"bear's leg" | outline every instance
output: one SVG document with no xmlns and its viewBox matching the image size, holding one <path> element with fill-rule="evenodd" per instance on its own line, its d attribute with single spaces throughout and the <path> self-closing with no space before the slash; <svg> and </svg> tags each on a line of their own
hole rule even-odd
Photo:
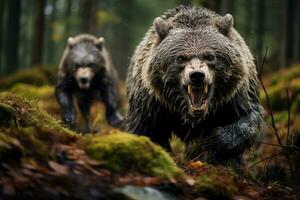
<svg viewBox="0 0 300 200">
<path fill-rule="evenodd" d="M 91 98 L 91 96 L 87 94 L 77 94 L 76 96 L 78 104 L 79 109 L 82 115 L 84 122 L 84 126 L 82 130 L 83 133 L 89 133 L 93 132 L 92 127 L 92 125 L 90 117 L 90 108 L 92 103 Z"/>
<path fill-rule="evenodd" d="M 255 137 L 260 131 L 262 123 L 262 117 L 258 111 L 254 110 L 249 112 L 246 116 L 234 123 L 226 126 L 217 128 L 213 131 L 213 135 L 217 138 L 212 146 L 212 151 L 215 152 L 214 157 L 215 162 L 220 164 L 235 159 L 237 163 L 242 163 L 241 157 L 245 149 L 249 148 L 255 140 Z"/>
<path fill-rule="evenodd" d="M 102 82 L 100 86 L 100 90 L 103 101 L 106 107 L 106 117 L 108 122 L 111 126 L 118 127 L 122 127 L 123 125 L 124 118 L 123 117 L 119 111 L 119 107 L 120 99 L 117 88 L 117 86 L 113 84 L 113 82 L 107 78 L 103 78 Z"/>
<path fill-rule="evenodd" d="M 175 122 L 169 121 L 170 116 L 168 112 L 161 108 L 160 103 L 154 102 L 150 103 L 139 99 L 132 98 L 128 100 L 131 101 L 129 105 L 129 109 L 127 113 L 126 122 L 126 130 L 133 133 L 140 135 L 144 135 L 150 138 L 154 142 L 164 147 L 169 150 L 170 148 L 169 139 L 171 136 L 171 128 Z M 145 104 L 151 105 L 150 109 L 148 109 L 142 105 Z M 151 98 L 147 99 L 148 100 Z"/>
<path fill-rule="evenodd" d="M 72 94 L 71 92 L 66 91 L 58 89 L 56 89 L 55 94 L 57 100 L 61 108 L 62 112 L 62 120 L 70 129 L 75 130 L 76 130 L 76 125 L 75 123 L 76 119 L 76 115 L 73 103 Z"/>
</svg>

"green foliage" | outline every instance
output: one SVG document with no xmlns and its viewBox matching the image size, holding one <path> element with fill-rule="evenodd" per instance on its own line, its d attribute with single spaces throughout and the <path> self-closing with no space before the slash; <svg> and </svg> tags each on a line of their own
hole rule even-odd
<svg viewBox="0 0 300 200">
<path fill-rule="evenodd" d="M 101 136 L 96 136 L 88 137 L 86 141 L 85 148 L 88 154 L 92 157 L 98 160 L 103 161 L 108 168 L 117 172 L 137 172 L 148 175 L 153 176 L 160 176 L 166 178 L 175 178 L 183 175 L 183 172 L 177 167 L 175 163 L 169 155 L 159 146 L 153 143 L 146 137 L 142 136 L 138 136 L 131 134 L 115 131 L 115 133 L 109 135 Z"/>
<path fill-rule="evenodd" d="M 178 137 L 173 133 L 170 140 L 169 141 L 171 150 L 175 159 L 176 163 L 180 165 L 180 164 L 184 164 L 184 163 L 186 160 L 185 154 L 186 146 L 184 142 L 183 143 L 179 137 Z"/>
</svg>

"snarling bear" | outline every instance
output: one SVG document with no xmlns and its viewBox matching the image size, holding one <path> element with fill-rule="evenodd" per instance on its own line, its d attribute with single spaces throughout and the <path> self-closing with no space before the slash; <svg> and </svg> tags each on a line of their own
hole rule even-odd
<svg viewBox="0 0 300 200">
<path fill-rule="evenodd" d="M 214 163 L 225 163 L 232 160 L 239 162 L 244 151 L 252 145 L 255 137 L 261 128 L 261 114 L 262 110 L 259 103 L 257 71 L 252 54 L 243 39 L 233 27 L 233 17 L 229 14 L 221 16 L 203 7 L 188 7 L 180 6 L 175 9 L 168 11 L 163 15 L 155 19 L 152 26 L 136 49 L 131 61 L 127 77 L 127 93 L 129 100 L 129 107 L 126 122 L 127 131 L 148 136 L 155 142 L 168 147 L 168 140 L 172 132 L 179 136 L 185 141 L 198 141 L 200 153 L 207 151 L 207 161 Z"/>
<path fill-rule="evenodd" d="M 77 101 L 78 107 L 83 117 L 85 124 L 81 132 L 92 132 L 90 116 L 90 109 L 93 102 L 98 99 L 102 99 L 106 107 L 106 117 L 109 124 L 116 127 L 120 127 L 123 122 L 123 117 L 119 111 L 120 100 L 118 88 L 118 77 L 116 72 L 112 65 L 109 54 L 105 47 L 103 37 L 97 38 L 91 35 L 86 34 L 82 34 L 75 37 L 70 37 L 66 48 L 60 62 L 55 92 L 56 98 L 62 110 L 62 121 L 73 130 L 79 130 L 79 128 L 76 124 L 76 114 L 74 106 L 74 99 Z"/>
</svg>

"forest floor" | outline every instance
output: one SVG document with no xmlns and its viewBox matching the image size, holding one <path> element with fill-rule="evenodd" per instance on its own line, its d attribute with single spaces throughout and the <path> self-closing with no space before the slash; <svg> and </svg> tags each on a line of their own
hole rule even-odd
<svg viewBox="0 0 300 200">
<path fill-rule="evenodd" d="M 300 199 L 299 173 L 300 163 L 300 66 L 265 77 L 264 82 L 268 92 L 269 103 L 274 115 L 270 114 L 266 96 L 262 90 L 261 99 L 266 111 L 266 127 L 264 132 L 257 140 L 256 144 L 245 156 L 245 165 L 239 170 L 223 166 L 213 166 L 198 160 L 190 160 L 185 157 L 186 152 L 183 143 L 175 138 L 173 142 L 177 145 L 176 151 L 168 152 L 145 137 L 132 135 L 110 127 L 106 122 L 104 115 L 104 108 L 102 104 L 95 105 L 92 110 L 93 126 L 102 129 L 98 133 L 85 135 L 71 131 L 64 127 L 59 120 L 60 111 L 53 95 L 53 80 L 52 72 L 47 70 L 32 69 L 21 72 L 0 80 L 0 147 L 0 199 L 102 199 L 157 200 L 182 199 L 186 200 L 195 199 L 201 200 L 210 199 L 254 200 L 261 199 Z M 123 99 L 123 113 L 126 109 L 125 90 L 122 86 L 121 91 Z M 272 128 L 272 115 L 276 128 L 276 134 Z M 287 87 L 289 96 L 285 95 Z"/>
</svg>

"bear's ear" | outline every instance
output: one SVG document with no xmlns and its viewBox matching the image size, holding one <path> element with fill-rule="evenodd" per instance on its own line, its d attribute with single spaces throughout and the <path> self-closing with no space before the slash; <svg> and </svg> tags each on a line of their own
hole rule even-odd
<svg viewBox="0 0 300 200">
<path fill-rule="evenodd" d="M 163 40 L 167 35 L 168 34 L 171 27 L 169 23 L 168 23 L 163 19 L 159 17 L 155 18 L 155 19 L 153 23 L 155 31 L 160 38 L 160 40 Z"/>
<path fill-rule="evenodd" d="M 68 40 L 68 46 L 71 48 L 74 46 L 76 42 L 74 38 L 73 37 L 69 37 Z"/>
<path fill-rule="evenodd" d="M 99 37 L 96 42 L 97 43 L 95 43 L 98 49 L 101 50 L 103 49 L 101 48 L 103 48 L 105 43 L 105 39 L 103 37 Z"/>
<path fill-rule="evenodd" d="M 227 36 L 229 32 L 230 32 L 233 27 L 234 22 L 233 17 L 231 14 L 226 14 L 225 16 L 221 17 L 218 19 L 217 20 L 216 25 L 221 33 Z"/>
</svg>

